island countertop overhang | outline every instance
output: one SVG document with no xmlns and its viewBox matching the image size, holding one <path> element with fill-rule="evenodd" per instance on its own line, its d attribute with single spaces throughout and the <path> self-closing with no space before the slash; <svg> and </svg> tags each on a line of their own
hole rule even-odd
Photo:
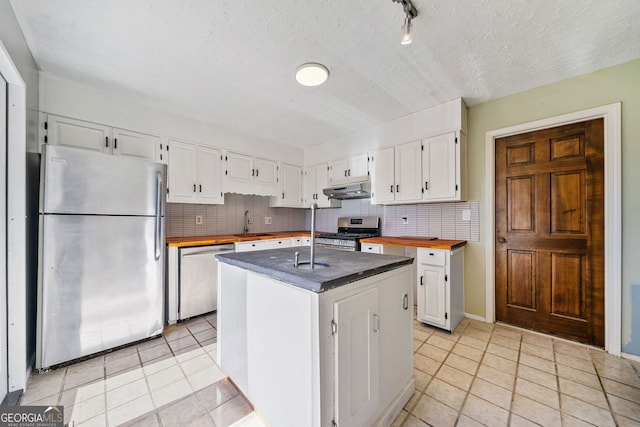
<svg viewBox="0 0 640 427">
<path fill-rule="evenodd" d="M 269 250 L 235 253 L 231 253 L 216 255 L 217 259 L 221 262 L 239 267 L 254 272 L 259 273 L 280 281 L 317 293 L 323 292 L 328 290 L 413 263 L 413 258 L 407 257 L 354 252 L 317 248 L 315 257 L 316 263 L 327 263 L 330 267 L 322 267 L 312 270 L 293 267 L 295 252 L 300 252 L 300 263 L 309 262 L 309 253 L 298 248 L 284 248 Z"/>
</svg>

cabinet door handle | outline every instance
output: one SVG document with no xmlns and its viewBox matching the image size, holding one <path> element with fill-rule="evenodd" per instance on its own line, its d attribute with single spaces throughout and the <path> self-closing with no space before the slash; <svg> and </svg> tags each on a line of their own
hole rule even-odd
<svg viewBox="0 0 640 427">
<path fill-rule="evenodd" d="M 425 181 L 425 189 L 428 190 L 428 181 Z"/>
<path fill-rule="evenodd" d="M 347 177 L 347 170 L 344 171 L 344 176 Z"/>
<path fill-rule="evenodd" d="M 200 183 L 199 187 L 199 191 L 201 194 L 202 190 L 202 186 Z"/>
<path fill-rule="evenodd" d="M 421 286 L 425 285 L 423 283 L 423 277 L 425 276 L 420 276 L 420 286 Z"/>
<path fill-rule="evenodd" d="M 255 171 L 255 176 L 258 177 L 259 175 L 259 171 L 257 168 Z"/>
<path fill-rule="evenodd" d="M 399 193 L 399 185 L 396 185 L 396 192 Z"/>
<path fill-rule="evenodd" d="M 105 147 L 109 148 L 107 147 L 109 147 L 108 136 L 106 136 L 105 139 Z"/>
<path fill-rule="evenodd" d="M 117 138 L 114 138 L 114 149 L 117 149 Z"/>
<path fill-rule="evenodd" d="M 394 192 L 393 185 L 391 185 L 390 188 L 390 192 L 393 193 Z"/>
<path fill-rule="evenodd" d="M 348 176 L 351 176 L 351 171 L 352 170 L 348 169 Z"/>
<path fill-rule="evenodd" d="M 193 187 L 193 192 L 196 192 L 196 185 L 194 182 Z"/>
<path fill-rule="evenodd" d="M 251 171 L 251 175 L 254 176 L 255 176 L 255 169 L 252 169 Z"/>
<path fill-rule="evenodd" d="M 408 294 L 405 293 L 403 296 L 403 308 L 404 310 L 408 310 Z"/>
<path fill-rule="evenodd" d="M 374 327 L 373 332 L 378 333 L 380 330 L 380 318 L 377 314 L 373 314 L 374 323 Z"/>
<path fill-rule="evenodd" d="M 282 199 L 286 198 L 285 197 L 285 193 L 283 191 L 282 195 Z"/>
<path fill-rule="evenodd" d="M 497 239 L 499 243 L 506 243 L 506 239 L 503 237 L 498 237 L 498 239 Z"/>
</svg>

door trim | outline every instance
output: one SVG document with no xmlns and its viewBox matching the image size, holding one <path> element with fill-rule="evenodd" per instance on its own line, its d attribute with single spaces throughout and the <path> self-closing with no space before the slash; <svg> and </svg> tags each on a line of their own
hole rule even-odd
<svg viewBox="0 0 640 427">
<path fill-rule="evenodd" d="M 9 382 L 8 387 L 9 393 L 25 388 L 30 369 L 27 363 L 26 344 L 26 294 L 25 290 L 26 276 L 26 228 L 25 209 L 26 197 L 25 193 L 26 177 L 26 86 L 4 45 L 0 42 L 0 71 L 7 82 L 8 105 L 7 110 L 7 125 L 8 129 L 7 140 L 7 223 L 2 225 L 7 227 L 7 318 L 8 326 L 7 337 Z"/>
<path fill-rule="evenodd" d="M 495 150 L 495 140 L 502 137 L 600 118 L 604 119 L 605 187 L 605 350 L 612 355 L 620 356 L 621 348 L 621 187 L 621 102 L 607 105 L 489 131 L 485 135 L 485 198 L 486 202 L 485 213 L 486 217 L 485 230 L 487 241 L 485 249 L 486 269 L 485 273 L 486 299 L 485 322 L 495 323 Z"/>
</svg>

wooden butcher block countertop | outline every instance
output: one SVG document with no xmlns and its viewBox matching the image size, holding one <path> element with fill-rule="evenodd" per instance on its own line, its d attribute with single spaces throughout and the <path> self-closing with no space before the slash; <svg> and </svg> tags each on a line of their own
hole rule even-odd
<svg viewBox="0 0 640 427">
<path fill-rule="evenodd" d="M 274 232 L 237 234 L 219 235 L 199 236 L 177 237 L 166 238 L 167 246 L 180 247 L 201 246 L 249 241 L 298 237 L 303 237 L 311 235 L 309 231 L 300 230 L 302 231 Z"/>
<path fill-rule="evenodd" d="M 465 246 L 467 242 L 464 240 L 450 240 L 426 238 L 424 237 L 409 236 L 391 237 L 381 236 L 379 237 L 375 237 L 363 239 L 362 238 L 361 243 L 403 246 L 420 247 L 438 249 L 451 250 Z"/>
</svg>

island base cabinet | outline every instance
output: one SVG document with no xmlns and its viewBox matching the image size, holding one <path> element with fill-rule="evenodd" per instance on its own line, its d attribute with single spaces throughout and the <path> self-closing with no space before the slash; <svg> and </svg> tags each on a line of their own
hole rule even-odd
<svg viewBox="0 0 640 427">
<path fill-rule="evenodd" d="M 221 365 L 266 421 L 273 426 L 311 427 L 390 426 L 414 392 L 412 335 L 413 325 L 412 266 L 408 265 L 320 293 L 315 293 L 239 267 L 222 264 L 219 273 L 220 292 L 218 302 L 218 359 Z"/>
</svg>

